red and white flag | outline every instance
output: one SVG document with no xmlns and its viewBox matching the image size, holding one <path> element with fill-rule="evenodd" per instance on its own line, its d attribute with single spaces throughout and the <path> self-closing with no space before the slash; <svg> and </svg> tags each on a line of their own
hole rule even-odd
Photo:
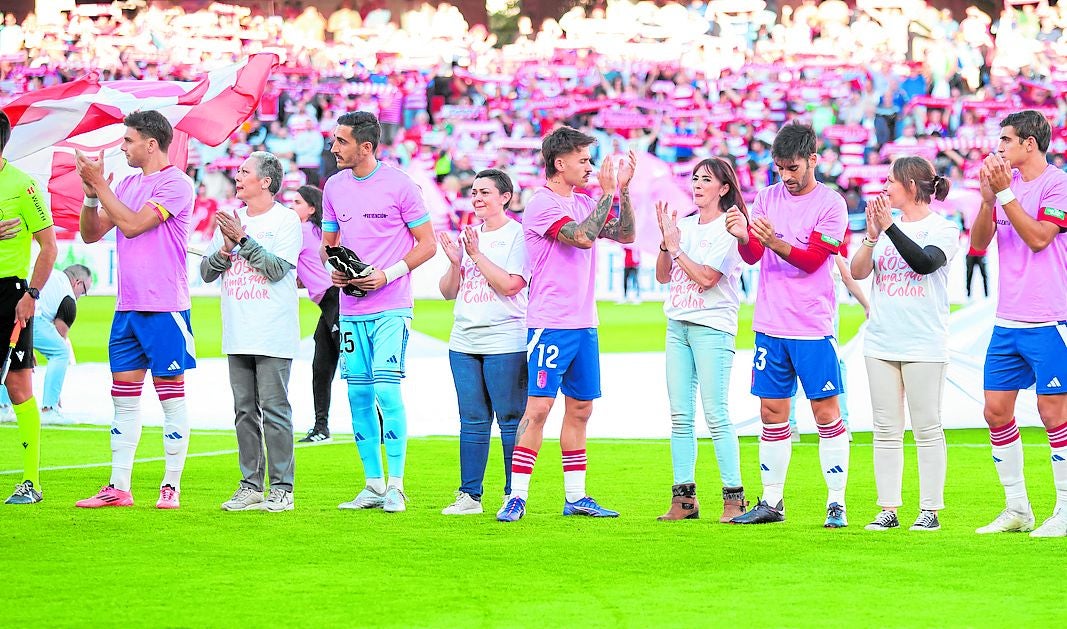
<svg viewBox="0 0 1067 629">
<path fill-rule="evenodd" d="M 133 172 L 121 151 L 125 115 L 136 111 L 157 110 L 173 124 L 175 136 L 169 151 L 171 161 L 177 168 L 186 168 L 188 136 L 212 146 L 220 144 L 256 110 L 272 69 L 279 62 L 276 54 L 254 54 L 242 62 L 209 72 L 205 78 L 197 82 L 124 80 L 100 82 L 95 74 L 67 83 L 25 94 L 2 108 L 11 120 L 12 133 L 3 155 L 14 165 L 34 177 L 47 190 L 58 237 L 71 238 L 76 234 L 83 193 L 74 165 L 75 148 L 93 156 L 104 150 L 105 171 L 114 174 L 116 181 Z"/>
</svg>

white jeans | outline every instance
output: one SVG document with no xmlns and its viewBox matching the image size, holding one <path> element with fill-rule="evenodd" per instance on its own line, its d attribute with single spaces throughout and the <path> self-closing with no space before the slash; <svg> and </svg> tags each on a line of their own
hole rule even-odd
<svg viewBox="0 0 1067 629">
<path fill-rule="evenodd" d="M 920 489 L 920 508 L 924 510 L 940 510 L 944 508 L 944 489 L 947 461 L 946 445 L 941 422 L 941 407 L 947 363 L 885 361 L 867 357 L 866 362 L 872 403 L 874 438 L 874 468 L 879 507 L 898 507 L 902 505 L 901 491 L 903 468 L 903 436 L 905 428 L 904 400 L 908 405 L 917 453 Z"/>
</svg>

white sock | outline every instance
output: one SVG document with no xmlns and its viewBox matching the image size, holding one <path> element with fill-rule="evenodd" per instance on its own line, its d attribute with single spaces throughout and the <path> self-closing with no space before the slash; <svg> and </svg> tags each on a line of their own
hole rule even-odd
<svg viewBox="0 0 1067 629">
<path fill-rule="evenodd" d="M 777 508 L 778 503 L 783 501 L 785 480 L 791 456 L 791 435 L 788 423 L 780 424 L 764 425 L 759 443 L 759 452 L 761 475 L 763 490 L 762 500 L 773 508 Z"/>
<path fill-rule="evenodd" d="M 573 503 L 586 496 L 586 482 L 587 455 L 585 449 L 562 452 L 562 460 L 566 500 Z"/>
<path fill-rule="evenodd" d="M 992 447 L 992 454 L 997 472 L 1005 491 L 1006 504 L 1007 508 L 1019 513 L 1028 513 L 1030 509 L 1023 470 L 1023 450 L 1019 432 L 1014 418 L 1007 424 L 997 428 L 990 428 L 990 436 Z"/>
<path fill-rule="evenodd" d="M 395 488 L 402 492 L 404 491 L 403 478 L 401 477 L 389 476 L 388 478 L 387 487 L 391 488 Z"/>
<path fill-rule="evenodd" d="M 536 451 L 520 446 L 516 446 L 513 453 L 512 464 L 511 486 L 512 490 L 510 494 L 512 498 L 519 498 L 525 501 L 528 499 L 529 487 L 533 468 L 538 454 Z"/>
<path fill-rule="evenodd" d="M 130 492 L 133 464 L 142 430 L 139 412 L 142 383 L 137 383 L 114 381 L 112 391 L 114 410 L 114 417 L 111 430 L 112 468 L 110 483 L 117 489 Z"/>
<path fill-rule="evenodd" d="M 379 494 L 383 494 L 387 491 L 387 487 L 384 479 L 380 478 L 366 478 L 366 487 Z"/>
<path fill-rule="evenodd" d="M 850 451 L 846 427 L 839 417 L 828 425 L 818 425 L 818 431 L 820 436 L 819 447 L 820 460 L 828 492 L 827 505 L 835 502 L 845 507 L 845 491 L 847 483 Z"/>
<path fill-rule="evenodd" d="M 189 445 L 190 432 L 186 401 L 184 393 L 184 382 L 156 381 L 154 385 L 160 400 L 164 412 L 163 437 L 165 452 L 165 473 L 162 484 L 170 486 L 180 492 L 180 484 Z"/>
<path fill-rule="evenodd" d="M 1053 477 L 1056 496 L 1056 510 L 1067 509 L 1067 422 L 1048 431 L 1048 437 L 1050 442 Z"/>
</svg>

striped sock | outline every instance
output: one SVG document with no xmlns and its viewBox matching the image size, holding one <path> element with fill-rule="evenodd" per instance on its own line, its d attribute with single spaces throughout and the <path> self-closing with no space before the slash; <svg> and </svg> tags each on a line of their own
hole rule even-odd
<svg viewBox="0 0 1067 629">
<path fill-rule="evenodd" d="M 1029 504 L 1023 470 L 1023 450 L 1019 431 L 1014 416 L 1009 423 L 1001 427 L 990 428 L 990 437 L 992 448 L 992 455 L 999 478 L 1005 490 L 1006 504 L 1007 508 L 1020 513 L 1029 513 Z"/>
<path fill-rule="evenodd" d="M 585 448 L 580 450 L 562 451 L 562 461 L 566 499 L 569 502 L 575 502 L 586 496 L 586 489 L 585 485 L 587 462 L 587 456 Z"/>
<path fill-rule="evenodd" d="M 529 487 L 533 469 L 539 452 L 520 446 L 516 446 L 513 453 L 512 465 L 511 496 L 527 500 L 529 491 Z"/>
<path fill-rule="evenodd" d="M 179 492 L 182 474 L 188 450 L 190 431 L 185 394 L 184 381 L 157 380 L 153 382 L 164 412 L 163 437 L 165 452 L 165 472 L 162 484 L 171 486 Z"/>
<path fill-rule="evenodd" d="M 139 413 L 139 407 L 143 382 L 125 382 L 115 380 L 111 391 L 114 407 L 114 417 L 111 430 L 112 468 L 110 482 L 117 490 L 130 491 L 133 464 L 142 429 Z"/>
<path fill-rule="evenodd" d="M 1067 421 L 1056 427 L 1047 431 L 1051 449 L 1051 456 L 1054 484 L 1056 495 L 1056 509 L 1067 509 Z"/>
<path fill-rule="evenodd" d="M 764 424 L 759 444 L 759 452 L 761 476 L 763 487 L 763 500 L 772 507 L 776 507 L 783 500 L 785 479 L 791 456 L 791 435 L 788 423 L 781 424 Z"/>
<path fill-rule="evenodd" d="M 817 426 L 820 438 L 819 447 L 820 460 L 828 492 L 827 504 L 836 503 L 845 506 L 845 491 L 847 483 L 850 452 L 846 426 L 839 417 L 829 424 Z"/>
</svg>

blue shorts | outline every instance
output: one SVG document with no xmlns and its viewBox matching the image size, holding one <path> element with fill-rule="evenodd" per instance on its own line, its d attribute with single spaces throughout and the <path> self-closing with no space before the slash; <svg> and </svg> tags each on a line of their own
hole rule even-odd
<svg viewBox="0 0 1067 629">
<path fill-rule="evenodd" d="M 191 327 L 189 310 L 175 312 L 154 312 L 124 311 L 116 312 L 113 321 L 109 344 L 109 360 L 111 371 L 116 373 L 149 369 L 154 377 L 165 377 L 182 375 L 186 370 L 196 367 L 194 340 Z"/>
<path fill-rule="evenodd" d="M 835 338 L 830 335 L 822 339 L 802 340 L 780 338 L 757 332 L 755 336 L 755 349 L 753 361 L 751 392 L 754 396 L 770 399 L 781 399 L 790 398 L 796 394 L 798 377 L 808 400 L 824 399 L 838 395 L 842 392 L 842 382 Z"/>
<path fill-rule="evenodd" d="M 411 318 L 406 316 L 386 314 L 375 318 L 341 315 L 339 319 L 341 357 L 344 362 L 343 371 L 348 381 L 353 384 L 372 384 L 376 382 L 398 382 L 405 376 L 405 359 Z"/>
<path fill-rule="evenodd" d="M 528 396 L 554 398 L 560 389 L 566 397 L 586 401 L 601 397 L 598 335 L 596 328 L 574 329 L 559 329 L 537 328 L 528 330 L 527 358 L 528 366 Z"/>
<path fill-rule="evenodd" d="M 1043 395 L 1067 393 L 1067 321 L 1059 321 L 1057 325 L 1032 328 L 1013 328 L 994 326 L 984 365 L 984 389 L 990 391 L 1013 391 L 1026 389 L 1036 384 L 1037 393 Z"/>
</svg>

